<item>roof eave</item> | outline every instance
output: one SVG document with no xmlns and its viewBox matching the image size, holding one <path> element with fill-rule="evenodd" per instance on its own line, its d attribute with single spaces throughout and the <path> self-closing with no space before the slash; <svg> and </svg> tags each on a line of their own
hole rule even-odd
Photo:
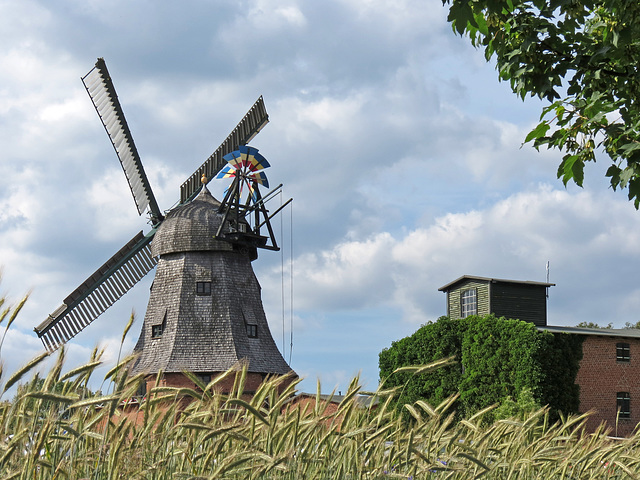
<svg viewBox="0 0 640 480">
<path fill-rule="evenodd" d="M 503 279 L 468 275 L 464 275 L 454 280 L 439 288 L 438 291 L 442 291 L 445 292 L 451 289 L 452 286 L 465 280 L 470 280 L 483 281 L 493 283 L 508 283 L 539 286 L 546 287 L 556 286 L 556 284 L 552 283 L 532 281 L 523 281 Z"/>
</svg>

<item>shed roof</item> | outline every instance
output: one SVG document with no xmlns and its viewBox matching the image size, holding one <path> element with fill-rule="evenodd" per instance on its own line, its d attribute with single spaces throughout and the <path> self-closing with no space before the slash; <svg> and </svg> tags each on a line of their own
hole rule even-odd
<svg viewBox="0 0 640 480">
<path fill-rule="evenodd" d="M 625 337 L 630 338 L 640 338 L 640 329 L 620 329 L 598 328 L 588 328 L 572 326 L 545 326 L 543 327 L 538 327 L 538 330 L 552 332 L 584 335 L 593 336 Z"/>
<path fill-rule="evenodd" d="M 472 280 L 488 282 L 493 283 L 505 283 L 518 284 L 538 286 L 546 287 L 555 286 L 555 284 L 551 283 L 532 281 L 523 281 L 503 279 L 476 276 L 468 275 L 463 275 L 455 280 L 446 284 L 437 290 L 445 292 L 451 289 L 455 285 L 465 280 Z"/>
</svg>

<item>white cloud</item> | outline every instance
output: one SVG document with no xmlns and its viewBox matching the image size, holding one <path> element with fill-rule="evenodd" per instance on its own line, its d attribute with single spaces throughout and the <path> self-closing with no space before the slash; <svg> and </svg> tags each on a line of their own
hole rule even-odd
<svg viewBox="0 0 640 480">
<path fill-rule="evenodd" d="M 123 244 L 144 226 L 144 221 L 139 218 L 132 195 L 121 167 L 117 166 L 108 169 L 97 178 L 92 179 L 87 195 L 87 200 L 84 206 L 88 214 L 90 211 L 93 221 L 93 229 L 97 237 L 104 241 L 119 241 Z M 117 163 L 116 158 L 113 163 Z"/>
<path fill-rule="evenodd" d="M 39 35 L 50 24 L 52 17 L 51 12 L 39 2 L 30 0 L 24 0 L 20 2 L 1 2 L 0 7 L 0 18 L 4 19 L 0 35 L 4 43 L 12 46 L 9 52 L 14 53 L 19 49 L 25 51 L 43 43 Z M 33 77 L 28 76 L 30 72 L 27 67 L 32 63 L 33 57 L 20 58 L 16 55 L 15 60 L 24 68 L 19 71 L 13 71 L 13 74 L 21 74 L 25 80 L 32 81 Z M 15 64 L 4 64 L 3 72 L 11 71 L 10 66 L 19 66 Z"/>
<path fill-rule="evenodd" d="M 251 30 L 270 31 L 293 27 L 304 27 L 307 23 L 306 18 L 295 1 L 287 0 L 280 0 L 276 1 L 270 0 L 255 0 L 254 4 L 249 8 L 247 16 L 250 23 Z M 241 35 L 247 30 L 239 27 L 237 34 Z"/>
<path fill-rule="evenodd" d="M 384 273 L 389 266 L 388 253 L 393 244 L 393 238 L 387 233 L 381 233 L 363 241 L 352 241 L 341 243 L 329 251 L 325 251 L 318 254 L 307 254 L 296 260 L 295 275 L 297 282 L 297 292 L 301 294 L 297 303 L 299 307 L 306 309 L 320 304 L 337 308 L 351 308 L 372 302 L 384 302 L 390 292 L 385 292 L 389 279 Z"/>
<path fill-rule="evenodd" d="M 367 23 L 379 24 L 381 28 L 379 34 L 383 35 L 390 33 L 394 35 L 416 35 L 425 30 L 424 25 L 429 24 L 433 26 L 439 24 L 434 20 L 441 19 L 445 14 L 445 10 L 437 4 L 425 3 L 418 0 L 341 0 L 340 2 L 349 8 L 360 22 Z"/>
<path fill-rule="evenodd" d="M 342 242 L 320 253 L 302 255 L 296 259 L 296 305 L 303 310 L 336 310 L 369 308 L 384 304 L 393 304 L 403 311 L 405 320 L 419 325 L 444 313 L 437 288 L 463 274 L 543 281 L 545 261 L 551 260 L 552 270 L 564 292 L 580 291 L 591 284 L 594 277 L 614 282 L 619 264 L 640 266 L 640 252 L 633 248 L 640 232 L 632 207 L 609 195 L 597 195 L 587 192 L 573 194 L 543 186 L 535 190 L 514 194 L 485 209 L 443 216 L 435 219 L 432 225 L 408 231 L 404 236 L 396 238 L 387 233 L 376 233 L 363 240 Z M 631 318 L 631 310 L 625 315 L 618 305 L 627 295 L 607 292 L 577 301 L 569 294 L 564 298 L 557 298 L 553 301 L 568 308 L 575 302 L 574 310 L 587 314 L 590 303 L 612 302 L 608 307 L 614 317 L 616 313 L 623 315 L 614 321 L 623 323 Z M 577 323 L 578 317 L 557 319 L 561 322 Z M 602 271 L 602 264 L 610 266 L 609 271 Z"/>
</svg>

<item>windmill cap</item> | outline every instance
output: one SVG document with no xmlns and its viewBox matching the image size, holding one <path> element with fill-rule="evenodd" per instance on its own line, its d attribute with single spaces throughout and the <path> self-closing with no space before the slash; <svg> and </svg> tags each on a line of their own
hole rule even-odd
<svg viewBox="0 0 640 480">
<path fill-rule="evenodd" d="M 205 185 L 201 191 L 191 202 L 177 207 L 169 212 L 164 220 L 160 225 L 154 237 L 151 247 L 153 256 L 159 256 L 171 253 L 194 251 L 232 251 L 233 247 L 230 243 L 213 239 L 222 221 L 222 214 L 218 213 L 220 202 L 212 196 Z"/>
</svg>

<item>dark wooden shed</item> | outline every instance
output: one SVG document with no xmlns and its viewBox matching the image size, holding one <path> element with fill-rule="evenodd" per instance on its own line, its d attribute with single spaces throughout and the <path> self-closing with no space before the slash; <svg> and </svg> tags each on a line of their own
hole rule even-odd
<svg viewBox="0 0 640 480">
<path fill-rule="evenodd" d="M 511 318 L 530 322 L 538 326 L 547 326 L 546 303 L 547 289 L 556 284 L 531 281 L 518 281 L 465 275 L 437 289 L 447 294 L 447 315 L 451 318 L 462 318 L 472 315 L 486 315 L 491 313 L 499 317 Z"/>
</svg>

